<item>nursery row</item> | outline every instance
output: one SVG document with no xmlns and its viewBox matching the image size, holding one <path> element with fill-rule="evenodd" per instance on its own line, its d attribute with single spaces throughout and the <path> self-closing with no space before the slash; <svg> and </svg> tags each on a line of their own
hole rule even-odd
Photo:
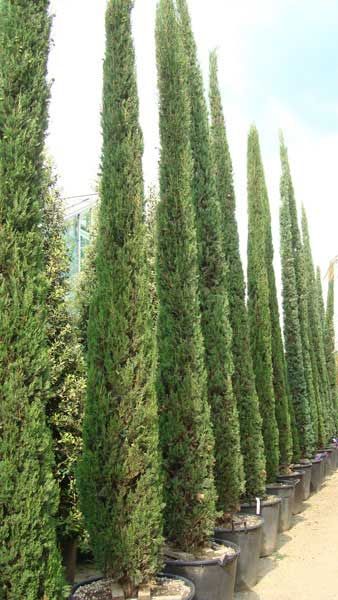
<svg viewBox="0 0 338 600">
<path fill-rule="evenodd" d="M 0 600 L 58 600 L 70 594 L 66 581 L 73 582 L 76 545 L 86 546 L 103 578 L 76 588 L 72 598 L 131 599 L 232 600 L 237 571 L 237 587 L 255 585 L 258 557 L 274 550 L 278 529 L 287 529 L 311 487 L 319 489 L 324 467 L 333 468 L 338 450 L 330 444 L 336 435 L 338 418 L 334 347 L 333 280 L 330 284 L 325 310 L 319 272 L 315 271 L 305 210 L 300 228 L 286 145 L 281 135 L 281 201 L 280 220 L 284 331 L 282 335 L 274 267 L 270 208 L 257 129 L 253 126 L 248 135 L 248 254 L 247 293 L 240 255 L 232 168 L 219 85 L 216 53 L 210 55 L 209 98 L 207 102 L 186 0 L 158 0 L 156 30 L 161 150 L 159 199 L 145 201 L 142 168 L 143 139 L 140 124 L 131 17 L 133 0 L 107 0 L 103 96 L 100 196 L 95 232 L 75 301 L 70 300 L 60 198 L 44 153 L 48 113 L 49 88 L 46 77 L 51 19 L 47 0 L 35 2 L 0 0 L 0 342 Z"/>
</svg>

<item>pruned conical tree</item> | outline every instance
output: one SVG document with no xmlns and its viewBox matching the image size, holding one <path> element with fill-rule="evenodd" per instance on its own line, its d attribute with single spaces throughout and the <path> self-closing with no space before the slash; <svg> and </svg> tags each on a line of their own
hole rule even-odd
<svg viewBox="0 0 338 600">
<path fill-rule="evenodd" d="M 304 260 L 306 283 L 306 289 L 309 320 L 309 333 L 311 360 L 314 385 L 315 387 L 317 411 L 318 429 L 318 438 L 317 442 L 319 446 L 325 445 L 328 437 L 328 428 L 327 409 L 325 397 L 326 396 L 324 378 L 324 356 L 322 351 L 323 347 L 320 341 L 321 337 L 320 330 L 321 332 L 319 310 L 317 299 L 315 272 L 313 260 L 307 219 L 304 207 L 302 209 L 302 237 L 304 252 Z"/>
<path fill-rule="evenodd" d="M 197 57 L 197 53 L 186 0 L 177 0 L 182 34 L 187 63 L 187 78 L 191 112 L 191 133 L 190 137 L 193 162 L 192 192 L 195 210 L 199 264 L 199 273 L 202 333 L 204 338 L 206 366 L 208 381 L 208 395 L 215 436 L 215 480 L 218 497 L 218 508 L 224 518 L 225 514 L 234 512 L 239 509 L 240 497 L 243 491 L 243 464 L 240 446 L 239 421 L 236 398 L 232 388 L 233 363 L 232 358 L 232 333 L 230 324 L 225 260 L 222 239 L 220 209 L 216 196 L 213 178 L 209 136 L 208 114 L 204 96 L 202 76 Z"/>
<path fill-rule="evenodd" d="M 158 207 L 157 234 L 157 280 L 159 304 L 158 327 L 158 397 L 160 413 L 160 432 L 165 478 L 165 532 L 169 541 L 184 550 L 197 548 L 207 543 L 215 522 L 215 493 L 213 471 L 214 460 L 213 456 L 214 444 L 207 395 L 207 381 L 204 363 L 204 352 L 198 291 L 198 259 L 192 186 L 192 161 L 190 141 L 191 130 L 190 111 L 186 75 L 187 67 L 180 29 L 172 0 L 160 0 L 158 5 L 156 31 L 159 93 L 160 99 L 160 132 L 161 146 L 160 169 L 160 199 Z"/>
<path fill-rule="evenodd" d="M 323 380 L 323 388 L 325 391 L 326 411 L 327 427 L 327 433 L 329 438 L 335 435 L 335 420 L 334 411 L 331 394 L 331 388 L 327 366 L 325 344 L 325 310 L 321 278 L 321 273 L 319 267 L 316 268 L 316 292 L 320 321 L 320 344 L 319 353 L 322 364 Z"/>
<path fill-rule="evenodd" d="M 306 386 L 306 391 L 307 401 L 309 405 L 311 423 L 308 427 L 312 429 L 312 443 L 309 439 L 309 452 L 311 452 L 311 443 L 312 449 L 318 438 L 318 422 L 316 406 L 315 386 L 313 376 L 310 352 L 310 343 L 308 308 L 306 300 L 305 256 L 299 228 L 296 202 L 288 158 L 287 150 L 285 148 L 285 169 L 287 173 L 288 181 L 288 197 L 291 226 L 292 246 L 294 261 L 297 291 L 298 305 L 298 312 L 302 345 L 303 363 Z"/>
<path fill-rule="evenodd" d="M 2 0 L 0 6 L 0 274 L 0 546 L 0 598 L 4 600 L 52 598 L 58 600 L 64 597 L 64 583 L 60 559 L 56 544 L 55 517 L 58 507 L 59 494 L 53 475 L 54 462 L 51 435 L 46 423 L 45 406 L 48 398 L 49 372 L 45 308 L 47 284 L 44 274 L 43 239 L 41 228 L 45 175 L 43 166 L 45 137 L 47 128 L 49 88 L 46 78 L 50 28 L 49 0 L 28 3 Z"/>
<path fill-rule="evenodd" d="M 260 410 L 263 421 L 263 436 L 265 448 L 268 481 L 274 481 L 278 471 L 279 459 L 279 448 L 278 429 L 275 411 L 275 401 L 273 383 L 272 346 L 272 338 L 269 283 L 266 256 L 266 190 L 257 129 L 252 125 L 248 139 L 248 299 L 248 307 L 251 349 L 254 367 L 256 386 L 260 404 Z"/>
<path fill-rule="evenodd" d="M 211 117 L 211 147 L 216 196 L 220 209 L 223 245 L 225 257 L 228 265 L 228 285 L 229 315 L 233 333 L 232 346 L 234 369 L 232 380 L 237 402 L 240 420 L 241 449 L 243 455 L 245 478 L 245 499 L 250 500 L 265 494 L 265 484 L 266 480 L 264 447 L 262 433 L 262 420 L 260 415 L 258 398 L 256 393 L 253 367 L 251 355 L 247 312 L 245 304 L 245 284 L 239 248 L 239 239 L 236 218 L 236 205 L 231 160 L 226 133 L 224 117 L 218 81 L 216 53 L 210 55 L 210 95 Z"/>
<path fill-rule="evenodd" d="M 272 350 L 273 380 L 275 400 L 275 409 L 279 435 L 279 460 L 282 470 L 287 469 L 292 461 L 293 449 L 291 416 L 290 418 L 287 378 L 284 350 L 280 322 L 276 283 L 273 261 L 274 253 L 271 226 L 271 217 L 269 201 L 266 185 L 264 194 L 265 202 L 266 224 L 266 259 L 269 287 L 269 301 L 271 322 Z"/>
<path fill-rule="evenodd" d="M 335 339 L 334 316 L 334 277 L 331 275 L 328 286 L 327 300 L 325 320 L 325 350 L 327 367 L 331 396 L 331 400 L 334 420 L 335 434 L 337 433 L 338 418 L 337 391 L 337 372 L 335 356 Z"/>
<path fill-rule="evenodd" d="M 90 303 L 88 329 L 88 387 L 84 420 L 84 450 L 79 472 L 81 504 L 90 536 L 95 559 L 105 575 L 120 581 L 128 595 L 141 583 L 153 577 L 160 565 L 160 549 L 162 542 L 162 491 L 159 472 L 158 423 L 154 376 L 154 342 L 146 255 L 142 165 L 142 136 L 140 128 L 134 52 L 131 29 L 132 0 L 109 0 L 106 14 L 106 51 L 104 65 L 102 128 L 103 134 L 101 194 L 96 247 L 94 292 Z"/>
<path fill-rule="evenodd" d="M 308 399 L 302 347 L 301 324 L 299 314 L 299 302 L 296 271 L 296 261 L 294 252 L 292 219 L 290 213 L 290 195 L 293 195 L 293 191 L 287 155 L 287 151 L 281 136 L 280 150 L 282 167 L 281 184 L 281 199 L 280 222 L 282 276 L 283 290 L 284 334 L 289 386 L 292 399 L 298 440 L 298 444 L 294 444 L 294 461 L 310 456 L 313 448 L 313 432 L 310 408 Z M 295 452 L 299 446 L 299 454 Z"/>
</svg>

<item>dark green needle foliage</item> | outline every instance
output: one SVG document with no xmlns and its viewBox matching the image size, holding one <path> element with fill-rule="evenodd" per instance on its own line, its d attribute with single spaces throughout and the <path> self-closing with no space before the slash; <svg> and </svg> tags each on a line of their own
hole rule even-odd
<svg viewBox="0 0 338 600">
<path fill-rule="evenodd" d="M 323 377 L 325 393 L 326 407 L 327 429 L 328 436 L 331 437 L 335 434 L 335 421 L 334 410 L 332 402 L 331 389 L 328 369 L 327 366 L 325 342 L 325 310 L 323 293 L 321 279 L 321 275 L 319 267 L 317 267 L 316 272 L 317 305 L 318 305 L 320 321 L 320 349 L 319 353 L 321 358 L 323 373 Z"/>
<path fill-rule="evenodd" d="M 68 308 L 68 297 L 70 286 L 68 277 L 69 267 L 69 259 L 64 236 L 65 231 L 62 201 L 50 169 L 48 169 L 43 219 L 44 247 L 44 254 L 46 261 L 48 287 L 47 302 L 47 315 L 48 325 L 47 330 L 50 364 L 50 395 L 47 406 L 47 417 L 53 436 L 57 480 L 60 488 L 60 502 L 58 516 L 58 538 L 63 542 L 80 537 L 83 530 L 81 517 L 79 511 L 75 475 L 76 466 L 82 447 L 82 417 L 85 388 L 85 375 L 84 362 L 75 327 Z"/>
<path fill-rule="evenodd" d="M 266 478 L 264 448 L 262 433 L 262 420 L 260 415 L 258 398 L 256 393 L 253 367 L 250 348 L 248 321 L 245 303 L 245 289 L 244 276 L 240 256 L 238 231 L 235 213 L 236 207 L 231 160 L 227 138 L 217 72 L 217 55 L 213 52 L 210 57 L 210 95 L 211 117 L 211 141 L 212 163 L 216 194 L 220 210 L 223 246 L 228 268 L 227 278 L 228 284 L 229 316 L 233 333 L 232 346 L 234 369 L 232 380 L 238 407 L 240 422 L 241 448 L 243 456 L 245 477 L 245 499 L 250 500 L 265 494 L 265 482 Z"/>
<path fill-rule="evenodd" d="M 236 399 L 232 386 L 233 363 L 232 358 L 232 334 L 229 318 L 226 265 L 222 240 L 220 209 L 216 196 L 212 172 L 208 117 L 201 72 L 198 62 L 196 47 L 192 31 L 186 0 L 177 0 L 181 26 L 187 61 L 187 77 L 191 111 L 191 145 L 193 161 L 193 182 L 192 189 L 195 208 L 199 263 L 199 274 L 202 323 L 208 381 L 208 395 L 215 436 L 215 479 L 218 496 L 218 508 L 224 514 L 238 510 L 240 497 L 243 491 L 243 464 L 240 445 L 239 420 Z"/>
<path fill-rule="evenodd" d="M 159 554 L 162 541 L 162 494 L 159 471 L 158 424 L 154 379 L 154 340 L 151 316 L 148 273 L 146 257 L 142 165 L 142 136 L 140 128 L 134 52 L 131 30 L 132 0 L 109 0 L 106 14 L 106 51 L 104 65 L 103 110 L 102 115 L 103 147 L 101 161 L 101 196 L 96 247 L 95 284 L 90 304 L 88 328 L 88 386 L 84 420 L 84 450 L 79 471 L 80 499 L 96 562 L 105 574 L 120 581 L 128 596 L 141 583 L 150 579 L 160 566 Z"/>
<path fill-rule="evenodd" d="M 161 147 L 160 170 L 160 199 L 158 207 L 157 234 L 157 281 L 159 305 L 158 328 L 158 396 L 160 415 L 160 433 L 165 475 L 165 531 L 169 541 L 184 550 L 197 548 L 207 543 L 215 522 L 215 494 L 213 474 L 214 459 L 213 454 L 214 446 L 207 395 L 207 382 L 204 364 L 204 353 L 198 292 L 198 261 L 192 186 L 192 160 L 190 142 L 191 131 L 185 56 L 179 24 L 172 0 L 160 0 L 157 11 L 156 35 L 160 105 L 160 131 Z"/>
<path fill-rule="evenodd" d="M 314 384 L 315 386 L 317 410 L 318 430 L 318 437 L 317 442 L 319 446 L 325 445 L 329 434 L 328 429 L 327 400 L 327 388 L 325 374 L 325 361 L 324 350 L 322 342 L 320 316 L 317 294 L 316 277 L 313 260 L 308 226 L 306 214 L 304 208 L 302 210 L 302 237 L 304 252 L 304 261 L 306 280 L 306 287 L 309 321 L 309 332 L 311 359 Z"/>
<path fill-rule="evenodd" d="M 269 287 L 272 345 L 273 382 L 274 386 L 276 416 L 279 433 L 279 441 L 280 465 L 282 469 L 287 469 L 292 460 L 293 447 L 292 438 L 291 419 L 289 411 L 289 403 L 286 368 L 283 343 L 280 322 L 276 283 L 273 261 L 274 253 L 271 226 L 271 215 L 268 194 L 265 188 L 266 238 L 266 259 Z"/>
<path fill-rule="evenodd" d="M 280 148 L 282 165 L 281 188 L 280 230 L 283 295 L 284 330 L 284 335 L 289 386 L 292 401 L 296 427 L 298 442 L 294 443 L 294 461 L 311 455 L 313 440 L 313 433 L 310 408 L 308 399 L 302 347 L 301 326 L 299 315 L 299 307 L 295 260 L 293 241 L 293 231 L 290 210 L 290 196 L 293 192 L 287 157 L 287 152 L 282 138 Z M 299 454 L 295 451 L 299 448 Z"/>
<path fill-rule="evenodd" d="M 59 554 L 56 547 L 55 520 L 59 497 L 53 474 L 54 465 L 51 436 L 46 424 L 45 406 L 48 395 L 48 354 L 44 305 L 46 300 L 46 281 L 44 277 L 43 240 L 41 229 L 44 181 L 43 154 L 47 121 L 49 90 L 46 79 L 46 70 L 49 45 L 50 20 L 47 0 L 27 3 L 23 1 L 2 0 L 0 8 L 0 266 L 0 539 L 0 599 L 15 600 L 22 598 L 29 600 L 57 600 L 63 597 L 64 585 Z"/>
<path fill-rule="evenodd" d="M 279 447 L 278 430 L 275 411 L 275 401 L 273 383 L 272 344 L 272 334 L 270 308 L 270 298 L 268 272 L 266 260 L 266 193 L 263 168 L 260 151 L 258 133 L 255 127 L 251 127 L 248 139 L 248 278 L 248 307 L 251 347 L 257 391 L 260 403 L 260 409 L 263 421 L 263 435 L 267 468 L 267 475 L 268 481 L 274 481 L 278 471 L 279 459 Z"/>
<path fill-rule="evenodd" d="M 288 193 L 289 209 L 291 224 L 292 250 L 293 254 L 296 280 L 298 304 L 298 310 L 302 347 L 304 372 L 306 385 L 306 395 L 309 406 L 311 423 L 313 440 L 308 442 L 309 444 L 308 451 L 311 452 L 311 448 L 318 438 L 318 423 L 316 407 L 315 385 L 313 375 L 310 350 L 310 343 L 309 322 L 308 307 L 306 299 L 306 285 L 305 258 L 304 249 L 302 243 L 298 221 L 298 217 L 294 191 L 286 148 L 284 147 L 284 162 L 288 180 Z M 281 133 L 282 144 L 284 145 Z"/>
<path fill-rule="evenodd" d="M 335 340 L 334 317 L 334 279 L 332 276 L 329 281 L 328 288 L 325 322 L 325 350 L 327 367 L 331 397 L 332 409 L 333 413 L 335 430 L 334 433 L 337 433 L 338 416 L 337 395 L 337 379 L 335 355 Z"/>
</svg>

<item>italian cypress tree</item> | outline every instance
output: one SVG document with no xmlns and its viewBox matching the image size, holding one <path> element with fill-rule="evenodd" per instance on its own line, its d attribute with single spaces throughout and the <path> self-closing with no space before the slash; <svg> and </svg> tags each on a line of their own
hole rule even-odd
<svg viewBox="0 0 338 600">
<path fill-rule="evenodd" d="M 65 230 L 63 204 L 50 168 L 47 171 L 46 189 L 43 216 L 44 252 L 46 263 L 48 289 L 46 301 L 48 326 L 47 331 L 50 365 L 50 393 L 46 409 L 48 421 L 52 431 L 56 466 L 56 478 L 59 483 L 60 493 L 60 502 L 58 514 L 58 537 L 65 550 L 83 533 L 82 519 L 79 511 L 75 475 L 76 464 L 82 450 L 82 418 L 85 389 L 85 378 L 84 361 L 75 326 L 69 312 L 68 299 L 70 288 L 68 275 L 69 267 L 69 259 L 64 236 Z"/>
<path fill-rule="evenodd" d="M 251 346 L 257 390 L 263 422 L 263 435 L 267 468 L 267 475 L 268 481 L 274 481 L 278 471 L 279 459 L 279 447 L 278 430 L 275 411 L 275 401 L 273 383 L 272 344 L 272 333 L 270 309 L 270 298 L 268 272 L 266 261 L 266 194 L 263 168 L 260 151 L 258 133 L 255 127 L 251 127 L 248 139 L 248 278 L 248 308 Z"/>
<path fill-rule="evenodd" d="M 80 499 L 96 562 L 107 576 L 118 580 L 130 596 L 138 585 L 152 577 L 160 565 L 159 553 L 162 542 L 162 494 L 159 472 L 158 424 L 154 379 L 154 340 L 151 317 L 148 270 L 146 256 L 142 166 L 142 135 L 140 129 L 134 53 L 131 29 L 132 0 L 109 0 L 106 14 L 106 49 L 104 65 L 103 106 L 102 118 L 103 144 L 101 162 L 101 197 L 98 220 L 95 267 L 95 285 L 90 304 L 88 328 L 88 387 L 84 419 L 84 450 L 79 471 Z"/>
<path fill-rule="evenodd" d="M 245 288 L 244 277 L 240 255 L 238 230 L 235 213 L 236 205 L 231 160 L 227 138 L 217 72 L 217 58 L 214 51 L 210 56 L 210 96 L 211 118 L 211 143 L 212 165 L 215 184 L 216 196 L 220 208 L 223 248 L 228 267 L 227 279 L 228 283 L 229 317 L 233 333 L 232 342 L 232 348 L 234 367 L 232 382 L 237 401 L 240 420 L 241 450 L 243 455 L 245 478 L 245 500 L 251 500 L 258 496 L 264 496 L 266 479 L 264 448 L 262 433 L 262 421 L 259 409 L 259 401 L 256 393 L 253 367 L 251 355 L 247 312 L 245 302 Z"/>
<path fill-rule="evenodd" d="M 285 145 L 281 137 L 281 143 L 280 147 L 282 168 L 281 183 L 281 201 L 280 220 L 281 254 L 283 293 L 284 333 L 289 386 L 292 400 L 298 439 L 298 443 L 294 444 L 294 461 L 311 455 L 313 443 L 313 433 L 310 409 L 307 393 L 302 346 L 301 327 L 299 315 L 299 307 L 293 238 L 292 220 L 290 213 L 290 196 L 293 192 Z M 299 446 L 299 454 L 295 452 Z"/>
<path fill-rule="evenodd" d="M 243 490 L 243 464 L 240 446 L 239 421 L 236 399 L 232 386 L 233 365 L 232 356 L 232 333 L 230 324 L 225 260 L 222 239 L 220 208 L 216 197 L 212 171 L 207 108 L 204 96 L 202 76 L 197 57 L 196 46 L 193 35 L 186 0 L 178 0 L 178 4 L 181 27 L 187 62 L 187 78 L 191 112 L 191 132 L 190 136 L 193 164 L 192 194 L 195 208 L 199 264 L 199 273 L 202 333 L 204 338 L 206 366 L 208 379 L 208 395 L 215 436 L 215 480 L 218 497 L 218 507 L 223 515 L 238 510 L 240 497 Z"/>
<path fill-rule="evenodd" d="M 315 389 L 313 377 L 310 350 L 309 331 L 308 308 L 306 300 L 305 259 L 298 222 L 297 208 L 289 164 L 287 152 L 285 148 L 285 169 L 289 180 L 288 193 L 289 208 L 291 224 L 292 246 L 294 261 L 296 280 L 298 304 L 298 311 L 300 326 L 302 348 L 307 400 L 309 405 L 311 423 L 307 426 L 312 429 L 312 445 L 318 440 L 318 423 L 316 405 Z"/>
<path fill-rule="evenodd" d="M 58 489 L 52 473 L 54 464 L 51 435 L 46 423 L 45 406 L 48 395 L 48 353 L 44 305 L 46 300 L 46 281 L 44 275 L 43 240 L 41 229 L 44 182 L 43 155 L 46 129 L 49 92 L 46 75 L 50 28 L 49 5 L 48 0 L 31 3 L 2 0 L 0 8 L 0 275 L 0 538 L 0 597 L 4 600 L 23 598 L 28 600 L 59 599 L 63 597 L 64 585 L 59 554 L 56 545 L 55 522 L 54 516 L 58 508 Z"/>
<path fill-rule="evenodd" d="M 326 414 L 328 430 L 328 436 L 331 437 L 335 434 L 335 419 L 334 410 L 331 393 L 331 388 L 327 366 L 325 344 L 325 310 L 321 280 L 321 275 L 319 267 L 316 268 L 316 276 L 317 304 L 319 309 L 320 323 L 320 352 L 323 368 L 323 380 L 324 384 L 323 387 L 325 391 L 326 410 Z"/>
<path fill-rule="evenodd" d="M 207 543 L 215 521 L 215 494 L 213 472 L 213 452 L 214 446 L 207 395 L 207 382 L 204 364 L 204 353 L 198 292 L 198 262 L 192 186 L 192 160 L 190 142 L 191 126 L 187 84 L 185 55 L 179 25 L 172 0 L 160 0 L 157 11 L 156 35 L 160 105 L 160 129 L 161 147 L 160 170 L 160 199 L 158 207 L 157 236 L 157 263 L 156 267 L 159 304 L 158 329 L 158 396 L 160 412 L 160 435 L 165 476 L 165 532 L 169 541 L 184 550 L 197 548 Z"/>
<path fill-rule="evenodd" d="M 325 349 L 327 368 L 330 388 L 335 430 L 334 433 L 337 433 L 338 414 L 337 401 L 337 382 L 336 373 L 337 373 L 335 357 L 335 340 L 334 317 L 334 279 L 331 275 L 328 286 L 327 300 L 325 320 Z"/>
<path fill-rule="evenodd" d="M 325 444 L 329 435 L 327 430 L 328 422 L 326 400 L 325 379 L 323 346 L 321 342 L 321 331 L 319 309 L 317 300 L 315 271 L 313 261 L 307 219 L 304 207 L 302 209 L 302 238 L 304 251 L 306 282 L 306 286 L 309 320 L 309 330 L 310 346 L 312 369 L 316 395 L 318 426 L 318 445 L 321 446 Z"/>
<path fill-rule="evenodd" d="M 289 403 L 286 368 L 283 343 L 281 331 L 275 275 L 273 261 L 274 253 L 271 226 L 271 217 L 268 194 L 265 186 L 264 192 L 266 220 L 266 258 L 269 288 L 269 301 L 271 321 L 272 351 L 273 379 L 276 417 L 279 433 L 279 446 L 280 464 L 283 469 L 287 468 L 292 460 L 293 446 L 292 438 L 291 419 L 289 411 Z"/>
</svg>

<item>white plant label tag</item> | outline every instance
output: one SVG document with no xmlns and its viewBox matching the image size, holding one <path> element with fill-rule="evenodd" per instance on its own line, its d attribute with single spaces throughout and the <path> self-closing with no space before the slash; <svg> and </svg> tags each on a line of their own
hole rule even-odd
<svg viewBox="0 0 338 600">
<path fill-rule="evenodd" d="M 256 515 L 258 515 L 258 517 L 261 513 L 261 499 L 257 497 L 256 498 Z"/>
</svg>

